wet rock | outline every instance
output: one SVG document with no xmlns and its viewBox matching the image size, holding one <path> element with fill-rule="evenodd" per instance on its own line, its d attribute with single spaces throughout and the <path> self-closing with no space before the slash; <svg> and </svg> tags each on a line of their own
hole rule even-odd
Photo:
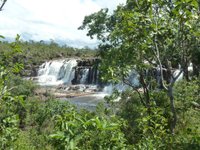
<svg viewBox="0 0 200 150">
<path fill-rule="evenodd" d="M 98 69 L 99 59 L 94 58 L 92 59 L 88 59 L 78 60 L 77 62 L 77 66 L 75 68 L 75 76 L 73 80 L 72 79 L 72 84 L 97 84 L 98 82 Z"/>
</svg>

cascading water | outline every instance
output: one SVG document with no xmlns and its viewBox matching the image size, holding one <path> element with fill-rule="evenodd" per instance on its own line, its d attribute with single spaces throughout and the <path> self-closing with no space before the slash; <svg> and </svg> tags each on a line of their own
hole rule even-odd
<svg viewBox="0 0 200 150">
<path fill-rule="evenodd" d="M 83 69 L 82 74 L 82 76 L 80 80 L 80 84 L 87 84 L 87 81 L 89 73 L 89 69 L 87 68 L 85 69 Z"/>
<path fill-rule="evenodd" d="M 113 93 L 114 90 L 116 90 L 120 92 L 122 92 L 129 88 L 129 86 L 122 82 L 121 82 L 117 84 L 110 84 L 104 87 L 103 92 L 109 94 L 109 95 Z M 130 71 L 129 76 L 128 75 L 127 79 L 132 86 L 138 87 L 140 83 L 139 82 L 139 75 L 136 71 L 132 70 L 134 71 Z"/>
<path fill-rule="evenodd" d="M 98 76 L 97 69 L 96 65 L 98 65 L 98 62 L 94 59 L 82 59 L 84 60 L 76 59 L 65 59 L 63 60 L 54 60 L 43 63 L 39 68 L 38 73 L 38 83 L 43 86 L 51 86 L 50 91 L 51 89 L 54 93 L 55 97 L 59 98 L 63 100 L 66 100 L 78 106 L 79 106 L 83 107 L 92 109 L 90 108 L 96 107 L 96 106 L 99 102 L 104 101 L 103 99 L 105 95 L 104 93 L 99 92 L 99 89 L 97 84 Z M 54 87 L 58 85 L 59 85 L 58 87 Z M 60 86 L 60 85 L 64 85 L 65 86 Z"/>
<path fill-rule="evenodd" d="M 60 86 L 53 88 L 53 92 L 55 92 L 55 96 L 61 99 L 70 101 L 72 103 L 78 106 L 85 107 L 91 109 L 91 107 L 95 107 L 99 102 L 104 102 L 103 98 L 106 96 L 111 95 L 115 89 L 121 92 L 125 91 L 129 87 L 121 82 L 117 84 L 107 84 L 107 86 L 103 83 L 99 82 L 98 77 L 99 79 L 98 66 L 98 59 L 85 59 L 81 60 L 71 59 L 64 59 L 62 60 L 54 60 L 43 63 L 39 68 L 38 73 L 38 83 L 44 86 L 48 86 L 67 85 L 65 86 Z M 140 83 L 139 82 L 139 74 L 134 70 L 130 72 L 128 77 L 126 78 L 132 86 L 139 87 Z M 159 84 L 159 67 L 156 73 L 156 77 Z M 174 77 L 181 71 L 178 69 L 174 73 Z M 119 96 L 115 101 L 121 100 Z M 192 70 L 192 65 L 188 70 L 188 71 Z M 181 79 L 183 76 L 183 72 L 179 78 Z"/>
<path fill-rule="evenodd" d="M 173 72 L 173 77 L 175 77 L 179 74 L 181 70 L 181 66 L 179 64 L 179 69 L 175 70 L 174 74 Z M 190 63 L 187 69 L 190 74 L 193 72 L 193 65 L 194 64 Z M 178 77 L 176 81 L 182 80 L 184 75 L 184 73 L 182 72 L 179 77 Z"/>
<path fill-rule="evenodd" d="M 40 66 L 38 73 L 38 81 L 40 85 L 50 86 L 63 85 L 68 85 L 66 89 L 69 91 L 85 91 L 83 92 L 90 91 L 98 91 L 98 71 L 94 64 L 96 63 L 93 59 L 92 61 L 88 59 L 84 60 L 69 59 L 65 59 L 63 60 L 55 60 L 47 62 L 46 62 Z M 116 89 L 120 92 L 122 92 L 126 90 L 129 86 L 124 84 L 121 82 L 122 83 L 114 84 L 109 84 L 105 86 L 101 93 L 103 95 L 108 95 L 112 94 L 113 90 Z M 140 86 L 139 85 L 139 76 L 137 72 L 133 70 L 132 72 L 131 70 L 127 79 L 129 83 L 136 87 Z"/>
<path fill-rule="evenodd" d="M 74 72 L 75 74 L 74 68 L 77 64 L 77 61 L 74 59 L 71 59 L 67 60 L 57 60 L 46 62 L 40 66 L 38 73 L 38 81 L 40 85 L 50 86 L 64 84 L 71 84 L 71 81 L 74 77 Z"/>
<path fill-rule="evenodd" d="M 71 84 L 75 85 L 79 84 L 88 85 L 97 85 L 98 76 L 97 72 L 97 68 L 92 66 L 96 63 L 94 60 L 90 62 L 90 60 L 88 59 L 84 60 L 68 59 L 64 59 L 62 60 L 54 60 L 43 63 L 39 68 L 38 73 L 38 82 L 39 84 L 44 86 L 48 86 L 67 85 L 71 85 Z"/>
<path fill-rule="evenodd" d="M 99 79 L 98 66 L 98 60 L 94 59 L 82 59 L 84 60 L 76 59 L 64 59 L 62 60 L 54 60 L 43 63 L 39 68 L 38 73 L 38 83 L 43 86 L 52 86 L 53 92 L 55 92 L 55 96 L 58 97 L 63 98 L 63 100 L 68 100 L 78 105 L 96 106 L 98 102 L 103 101 L 104 96 L 112 94 L 113 89 L 115 88 L 119 90 L 120 91 L 124 91 L 126 87 L 126 86 L 122 84 L 106 86 L 103 91 L 101 91 L 102 89 L 103 83 L 99 82 L 98 77 Z M 138 75 L 134 74 L 130 74 L 129 80 L 133 83 L 137 82 L 137 79 L 134 78 Z M 72 97 L 65 98 L 63 95 L 67 97 L 72 95 Z M 59 86 L 57 85 L 65 85 L 63 86 Z M 54 89 L 54 85 L 59 87 L 55 87 Z"/>
</svg>

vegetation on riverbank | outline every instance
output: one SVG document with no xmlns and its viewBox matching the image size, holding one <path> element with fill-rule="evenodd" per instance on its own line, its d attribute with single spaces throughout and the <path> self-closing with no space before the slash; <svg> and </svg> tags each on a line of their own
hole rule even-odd
<svg viewBox="0 0 200 150">
<path fill-rule="evenodd" d="M 20 41 L 19 36 L 16 37 L 16 41 L 12 43 L 0 43 L 4 52 L 0 56 L 0 149 L 17 149 L 21 150 L 38 149 L 64 149 L 68 150 L 81 149 L 109 149 L 113 150 L 118 149 L 148 149 L 185 150 L 189 149 L 200 150 L 200 101 L 199 50 L 199 12 L 200 4 L 195 0 L 183 0 L 171 2 L 172 1 L 148 0 L 140 1 L 128 0 L 125 6 L 120 6 L 114 11 L 113 15 L 108 14 L 108 10 L 104 9 L 85 18 L 82 29 L 89 29 L 89 34 L 92 38 L 95 34 L 102 42 L 100 46 L 101 63 L 101 67 L 104 79 L 115 83 L 121 81 L 130 86 L 130 88 L 121 93 L 114 91 L 113 94 L 105 99 L 109 107 L 99 104 L 94 112 L 78 109 L 74 106 L 66 102 L 56 100 L 51 93 L 45 93 L 45 100 L 35 93 L 36 85 L 30 81 L 25 81 L 21 79 L 20 73 L 23 68 L 23 63 L 36 63 L 41 62 L 47 59 L 54 59 L 56 55 L 69 56 L 73 56 L 78 55 L 76 51 L 72 49 L 58 47 L 55 43 L 48 45 L 43 45 L 43 43 L 37 43 L 27 44 Z M 136 70 L 139 75 L 140 85 L 136 87 L 127 79 L 131 69 Z M 151 73 L 151 69 L 155 69 L 156 66 L 159 71 L 159 80 L 156 80 Z M 196 72 L 190 75 L 188 71 L 188 67 L 191 61 L 196 68 Z M 179 63 L 181 67 L 178 74 L 174 75 L 174 69 Z M 176 81 L 183 71 L 183 80 Z M 80 55 L 86 57 L 85 53 L 81 51 Z M 119 102 L 115 102 L 116 98 L 120 98 Z M 163 76 L 166 70 L 166 77 Z"/>
<path fill-rule="evenodd" d="M 151 104 L 151 108 L 150 112 L 140 101 L 138 94 L 130 89 L 120 94 L 116 92 L 110 97 L 105 98 L 110 105 L 109 109 L 101 104 L 98 105 L 96 111 L 92 112 L 78 109 L 67 102 L 62 102 L 57 100 L 49 93 L 45 94 L 45 100 L 34 92 L 37 87 L 30 81 L 19 80 L 20 76 L 16 77 L 21 68 L 22 70 L 22 66 L 16 63 L 9 66 L 5 65 L 3 60 L 1 60 L 1 66 L 3 67 L 1 71 L 1 109 L 0 116 L 1 120 L 0 125 L 0 145 L 1 149 L 36 149 L 112 149 L 196 149 L 200 149 L 200 134 L 199 121 L 200 109 L 199 80 L 192 80 L 188 82 L 184 80 L 175 84 L 175 102 L 178 119 L 175 133 L 171 134 L 169 125 L 172 115 L 169 110 L 168 96 L 163 91 L 151 91 L 151 99 L 154 99 Z M 18 40 L 12 44 L 13 54 L 22 53 L 18 46 Z M 121 99 L 118 103 L 112 101 L 120 95 Z"/>
<path fill-rule="evenodd" d="M 91 58 L 96 57 L 97 51 L 89 48 L 75 48 L 64 45 L 65 46 L 61 46 L 53 41 L 52 41 L 48 44 L 49 43 L 40 42 L 28 41 L 30 42 L 20 41 L 19 46 L 21 47 L 22 53 L 17 55 L 13 57 L 12 61 L 14 62 L 18 62 L 20 61 L 23 65 L 24 63 L 24 71 L 20 72 L 25 76 L 28 76 L 36 74 L 36 71 L 33 71 L 37 68 L 43 63 L 47 61 L 55 59 L 72 58 Z M 10 43 L 6 42 L 2 42 L 0 46 L 0 55 L 2 55 L 2 53 L 9 53 L 9 51 L 11 51 Z"/>
<path fill-rule="evenodd" d="M 175 89 L 177 93 L 175 97 L 176 101 L 178 120 L 175 134 L 171 135 L 168 125 L 172 114 L 168 113 L 169 105 L 168 107 L 167 97 L 164 93 L 156 92 L 152 93 L 152 97 L 156 98 L 156 102 L 152 103 L 151 115 L 149 115 L 141 103 L 137 94 L 129 89 L 121 95 L 121 100 L 117 103 L 112 101 L 111 97 L 109 103 L 111 107 L 105 108 L 101 103 L 97 107 L 96 111 L 92 112 L 78 109 L 67 102 L 59 101 L 52 97 L 50 93 L 47 93 L 45 100 L 40 98 L 40 96 L 36 96 L 31 95 L 27 97 L 21 96 L 24 98 L 15 97 L 17 101 L 6 101 L 7 104 L 4 105 L 5 101 L 1 101 L 1 110 L 7 110 L 5 111 L 1 111 L 1 116 L 5 118 L 10 111 L 18 117 L 14 118 L 7 118 L 7 122 L 3 121 L 1 124 L 1 128 L 4 133 L 0 135 L 4 142 L 0 141 L 1 148 L 6 149 L 6 148 L 23 149 L 86 149 L 141 149 L 196 149 L 196 150 L 200 148 L 200 132 L 199 123 L 200 108 L 198 104 L 200 103 L 198 80 L 189 83 L 182 81 L 177 84 Z M 20 92 L 24 94 L 28 92 Z M 156 103 L 157 107 L 153 107 Z"/>
</svg>

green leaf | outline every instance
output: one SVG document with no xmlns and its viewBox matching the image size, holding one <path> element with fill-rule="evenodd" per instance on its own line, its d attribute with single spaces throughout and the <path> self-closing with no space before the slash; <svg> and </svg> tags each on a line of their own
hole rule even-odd
<svg viewBox="0 0 200 150">
<path fill-rule="evenodd" d="M 198 4 L 197 0 L 192 0 L 191 3 L 191 5 L 195 7 L 196 8 L 198 8 Z"/>
<path fill-rule="evenodd" d="M 0 34 L 0 38 L 4 39 L 5 37 L 1 35 Z"/>
<path fill-rule="evenodd" d="M 63 139 L 64 137 L 64 133 L 62 132 L 57 132 L 56 134 L 52 134 L 51 133 L 50 138 L 59 139 Z"/>
</svg>

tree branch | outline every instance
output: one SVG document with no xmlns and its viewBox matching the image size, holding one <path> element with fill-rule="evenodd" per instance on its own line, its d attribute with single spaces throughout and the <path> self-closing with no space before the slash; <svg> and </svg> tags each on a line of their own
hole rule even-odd
<svg viewBox="0 0 200 150">
<path fill-rule="evenodd" d="M 160 58 L 160 56 L 158 48 L 156 41 L 157 40 L 154 40 L 155 48 L 157 53 L 156 55 L 155 51 L 153 51 L 156 58 L 159 64 L 160 73 L 161 79 L 161 86 L 166 90 L 168 90 L 165 84 L 164 83 L 163 70 Z"/>
<path fill-rule="evenodd" d="M 1 12 L 7 0 L 3 0 L 3 1 L 0 7 L 0 10 Z"/>
<path fill-rule="evenodd" d="M 141 102 L 146 108 L 146 104 L 143 99 L 141 94 L 138 89 L 133 86 L 128 80 L 123 77 L 123 79 L 122 79 L 124 83 L 131 87 L 134 91 L 136 91 L 139 96 Z"/>
</svg>

